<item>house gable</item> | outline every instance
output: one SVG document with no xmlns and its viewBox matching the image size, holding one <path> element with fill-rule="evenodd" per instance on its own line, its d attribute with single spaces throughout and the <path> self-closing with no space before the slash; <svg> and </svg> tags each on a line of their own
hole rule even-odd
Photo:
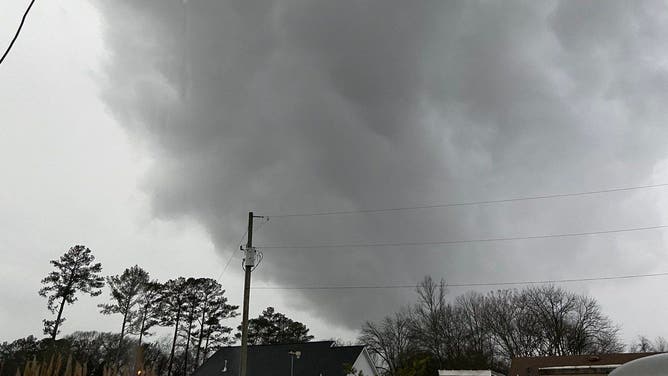
<svg viewBox="0 0 668 376">
<path fill-rule="evenodd" d="M 370 356 L 364 347 L 353 365 L 353 368 L 358 371 L 362 371 L 364 376 L 378 376 L 378 372 L 375 366 L 372 361 Z"/>
</svg>

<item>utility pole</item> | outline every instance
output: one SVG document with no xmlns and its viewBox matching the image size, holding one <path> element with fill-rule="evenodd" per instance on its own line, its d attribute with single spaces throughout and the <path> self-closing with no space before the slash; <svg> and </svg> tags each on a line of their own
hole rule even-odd
<svg viewBox="0 0 668 376">
<path fill-rule="evenodd" d="M 249 212 L 248 217 L 247 243 L 246 245 L 244 263 L 245 274 L 242 325 L 241 359 L 240 370 L 240 376 L 246 376 L 247 374 L 248 327 L 248 316 L 251 278 L 251 273 L 256 264 L 257 258 L 257 251 L 252 247 L 253 225 L 254 218 L 261 218 L 261 217 L 253 215 L 253 212 Z"/>
</svg>

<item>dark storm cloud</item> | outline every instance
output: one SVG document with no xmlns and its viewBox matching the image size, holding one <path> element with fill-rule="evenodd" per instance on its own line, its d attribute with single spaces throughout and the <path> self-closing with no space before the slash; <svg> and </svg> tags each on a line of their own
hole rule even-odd
<svg viewBox="0 0 668 376">
<path fill-rule="evenodd" d="M 260 214 L 403 206 L 517 196 L 638 184 L 651 180 L 655 163 L 667 156 L 660 104 L 666 103 L 666 17 L 652 11 L 652 4 L 636 2 L 538 2 L 350 1 L 129 1 L 99 2 L 106 25 L 106 38 L 110 53 L 104 97 L 121 123 L 151 149 L 155 161 L 146 180 L 156 214 L 164 217 L 193 216 L 207 227 L 221 252 L 229 252 L 244 231 L 245 211 L 254 210 Z M 607 237 L 419 248 L 323 249 L 301 251 L 265 250 L 265 260 L 255 279 L 281 285 L 415 282 L 427 273 L 453 281 L 479 281 L 554 278 L 593 274 L 587 262 L 596 262 L 609 272 L 647 270 L 652 260 L 617 266 L 628 246 L 658 250 L 662 244 L 659 234 L 629 234 L 622 240 Z M 658 217 L 647 194 L 622 195 L 371 215 L 273 219 L 257 233 L 256 243 L 265 245 L 436 240 L 544 234 L 655 224 Z M 408 293 L 394 291 L 290 292 L 293 303 L 326 318 L 353 327 L 411 300 Z"/>
</svg>

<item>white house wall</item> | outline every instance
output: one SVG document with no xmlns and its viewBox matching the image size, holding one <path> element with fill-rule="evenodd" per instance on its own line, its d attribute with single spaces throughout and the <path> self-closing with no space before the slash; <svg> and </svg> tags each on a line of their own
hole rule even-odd
<svg viewBox="0 0 668 376">
<path fill-rule="evenodd" d="M 360 354 L 353 365 L 354 369 L 358 371 L 362 371 L 364 376 L 379 376 L 376 369 L 371 362 L 370 358 L 365 348 Z"/>
</svg>

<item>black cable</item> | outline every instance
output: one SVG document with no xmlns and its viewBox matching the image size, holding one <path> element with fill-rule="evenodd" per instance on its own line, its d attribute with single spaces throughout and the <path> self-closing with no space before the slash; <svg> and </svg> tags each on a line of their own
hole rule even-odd
<svg viewBox="0 0 668 376">
<path fill-rule="evenodd" d="M 224 272 L 226 271 L 230 264 L 236 253 L 236 249 L 231 252 L 231 254 L 226 263 L 225 266 L 219 275 L 217 279 L 218 280 L 220 280 Z M 248 233 L 247 229 L 242 236 L 241 241 L 240 239 L 238 246 L 235 248 L 239 248 L 242 244 L 244 240 Z"/>
<path fill-rule="evenodd" d="M 220 279 L 229 266 L 232 260 L 236 254 L 236 249 L 231 253 L 231 254 L 226 263 L 225 266 L 219 275 L 217 279 L 217 280 L 221 280 Z M 256 232 L 260 230 L 259 229 L 269 221 L 269 218 L 266 218 L 265 221 L 261 222 L 256 228 L 254 223 L 253 225 L 255 233 Z M 237 247 L 235 248 L 238 248 L 242 245 L 244 240 L 248 234 L 248 230 L 246 230 L 243 235 Z"/>
<path fill-rule="evenodd" d="M 488 287 L 499 286 L 522 285 L 550 284 L 610 280 L 631 279 L 664 276 L 668 276 L 668 272 L 654 273 L 616 276 L 580 278 L 530 281 L 502 282 L 480 283 L 456 283 L 446 284 L 446 287 Z M 265 286 L 251 287 L 251 289 L 262 290 L 339 290 L 362 289 L 395 289 L 416 288 L 419 284 L 397 284 L 395 285 L 359 285 L 337 286 L 289 286 L 285 287 L 279 286 Z"/>
<path fill-rule="evenodd" d="M 305 213 L 278 214 L 274 215 L 267 215 L 267 217 L 274 218 L 299 217 L 321 216 L 340 215 L 381 213 L 398 211 L 443 208 L 463 206 L 483 205 L 512 202 L 534 200 L 551 199 L 556 198 L 573 197 L 636 190 L 663 187 L 668 186 L 668 183 L 657 184 L 617 188 L 593 191 L 577 192 L 557 194 L 522 197 L 503 199 L 450 203 L 405 207 L 370 209 L 335 211 L 329 211 Z"/>
<path fill-rule="evenodd" d="M 561 238 L 618 233 L 641 231 L 668 228 L 668 225 L 653 226 L 630 228 L 585 232 L 540 235 L 530 236 L 508 237 L 489 238 L 441 241 L 407 242 L 383 243 L 358 243 L 336 244 L 294 245 L 290 246 L 274 245 L 258 246 L 258 248 L 269 249 L 307 249 L 330 248 L 356 248 L 379 247 L 414 246 L 443 245 L 451 245 L 473 243 L 497 242 L 523 240 Z"/>
<path fill-rule="evenodd" d="M 36 0 L 31 0 L 31 1 L 24 14 L 17 30 L 15 34 L 8 47 L 0 59 L 0 65 L 3 62 L 16 41 L 23 26 L 27 17 L 27 16 L 35 1 Z"/>
</svg>

